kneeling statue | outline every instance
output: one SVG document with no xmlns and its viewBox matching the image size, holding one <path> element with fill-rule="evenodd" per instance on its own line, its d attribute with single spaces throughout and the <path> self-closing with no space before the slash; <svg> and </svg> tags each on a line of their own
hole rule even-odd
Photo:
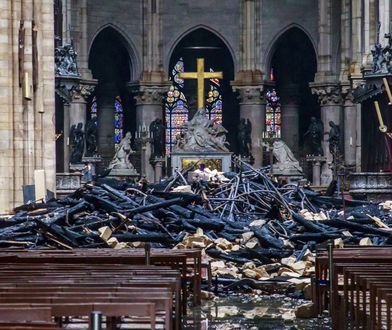
<svg viewBox="0 0 392 330">
<path fill-rule="evenodd" d="M 131 133 L 127 132 L 125 136 L 121 141 L 118 146 L 115 154 L 113 158 L 108 167 L 108 170 L 119 169 L 125 169 L 134 170 L 134 166 L 132 164 L 129 159 L 129 157 L 132 153 L 136 152 L 132 150 L 131 145 Z"/>
</svg>

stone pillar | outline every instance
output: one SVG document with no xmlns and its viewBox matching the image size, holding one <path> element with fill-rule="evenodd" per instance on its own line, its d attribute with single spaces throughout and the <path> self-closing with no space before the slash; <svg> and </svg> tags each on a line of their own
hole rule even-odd
<svg viewBox="0 0 392 330">
<path fill-rule="evenodd" d="M 313 162 L 313 169 L 312 167 L 313 172 L 312 176 L 312 182 L 314 186 L 320 186 L 321 184 L 320 170 L 321 166 L 321 162 L 320 161 L 317 161 Z"/>
<path fill-rule="evenodd" d="M 86 119 L 87 103 L 87 99 L 95 89 L 95 85 L 93 84 L 82 83 L 73 86 L 69 91 L 64 85 L 58 88 L 57 92 L 61 97 L 64 102 L 64 126 L 63 130 L 64 134 L 64 170 L 65 172 L 69 171 L 70 157 L 70 143 L 69 139 L 70 127 L 79 123 L 83 123 L 83 129 L 85 129 Z M 59 81 L 58 84 L 62 84 Z"/>
<path fill-rule="evenodd" d="M 283 86 L 280 90 L 281 95 L 281 103 L 282 111 L 281 115 L 282 127 L 281 138 L 289 147 L 293 151 L 294 155 L 298 156 L 299 138 L 299 87 L 296 83 Z"/>
<path fill-rule="evenodd" d="M 155 183 L 159 183 L 162 178 L 162 174 L 163 174 L 162 170 L 165 159 L 164 157 L 155 157 L 149 161 L 151 162 L 151 163 L 154 168 L 154 181 Z"/>
<path fill-rule="evenodd" d="M 63 111 L 63 126 L 64 124 L 63 131 L 64 141 L 63 145 L 64 153 L 63 165 L 64 171 L 65 173 L 69 172 L 70 156 L 70 142 L 69 138 L 70 126 L 70 104 L 68 103 L 64 103 Z"/>
<path fill-rule="evenodd" d="M 261 145 L 262 133 L 265 128 L 265 110 L 266 106 L 262 94 L 263 86 L 236 86 L 232 88 L 236 91 L 238 91 L 239 95 L 240 104 L 240 117 L 245 119 L 249 119 L 252 125 L 251 139 L 252 141 L 252 148 L 251 152 L 254 158 L 254 166 L 257 168 L 262 166 L 262 143 Z"/>
<path fill-rule="evenodd" d="M 158 85 L 144 85 L 140 84 L 138 85 L 134 85 L 132 89 L 135 94 L 136 106 L 136 126 L 138 129 L 139 125 L 146 125 L 148 129 L 151 122 L 158 118 L 163 119 L 163 96 L 169 87 L 165 85 L 156 86 Z M 145 167 L 144 171 L 142 168 L 141 173 L 145 173 L 147 180 L 151 182 L 154 181 L 154 169 L 151 165 L 149 161 L 151 157 L 151 148 L 148 143 L 146 150 L 144 154 L 144 158 L 141 162 Z"/>
<path fill-rule="evenodd" d="M 352 91 L 347 85 L 347 88 L 343 88 L 343 110 L 344 132 L 344 153 L 345 165 L 349 167 L 354 169 L 356 164 L 356 156 L 357 126 L 357 108 L 353 101 Z"/>
<path fill-rule="evenodd" d="M 329 122 L 331 121 L 340 126 L 341 133 L 343 129 L 342 125 L 342 99 L 339 83 L 309 83 L 313 94 L 317 95 L 320 103 L 321 113 L 321 119 L 324 125 L 324 134 L 323 145 L 324 155 L 327 161 L 323 164 L 321 178 L 321 185 L 328 185 L 332 180 L 332 172 L 330 168 L 332 161 L 332 156 L 329 150 L 329 145 L 328 140 L 330 127 L 329 126 Z"/>
<path fill-rule="evenodd" d="M 0 59 L 1 78 L 0 83 L 0 112 L 1 116 L 0 135 L 0 213 L 10 213 L 14 207 L 23 203 L 22 185 L 34 183 L 34 170 L 45 169 L 45 185 L 50 191 L 55 191 L 55 127 L 54 123 L 55 111 L 54 87 L 53 10 L 53 1 L 47 0 L 9 1 L 1 0 L 0 5 Z M 30 89 L 30 98 L 26 98 L 22 86 L 26 72 L 28 76 L 27 85 L 31 86 L 34 82 L 34 87 Z M 24 23 L 24 43 L 19 45 L 19 27 L 22 19 Z M 33 41 L 33 30 L 37 34 L 36 45 Z M 32 55 L 36 49 L 38 54 L 34 61 Z M 23 55 L 23 61 L 18 62 L 18 55 Z"/>
</svg>

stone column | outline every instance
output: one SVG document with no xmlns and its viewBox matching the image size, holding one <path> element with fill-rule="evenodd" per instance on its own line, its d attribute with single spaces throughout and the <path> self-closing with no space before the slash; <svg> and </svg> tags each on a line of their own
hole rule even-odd
<svg viewBox="0 0 392 330">
<path fill-rule="evenodd" d="M 132 86 L 133 92 L 135 93 L 136 107 L 136 126 L 138 129 L 139 125 L 146 125 L 148 128 L 151 122 L 158 118 L 163 119 L 163 97 L 165 92 L 169 87 L 165 85 L 142 85 L 140 84 Z M 145 167 L 144 172 L 142 168 L 141 173 L 145 173 L 147 180 L 151 182 L 154 181 L 154 169 L 151 165 L 149 161 L 151 157 L 151 148 L 148 143 L 144 157 L 144 158 L 141 162 Z"/>
<path fill-rule="evenodd" d="M 262 163 L 262 150 L 261 143 L 262 133 L 265 127 L 265 103 L 262 92 L 264 87 L 263 86 L 240 86 L 233 87 L 236 92 L 237 90 L 239 94 L 240 106 L 240 117 L 245 119 L 249 119 L 252 125 L 251 139 L 252 141 L 252 148 L 251 152 L 254 158 L 254 165 L 256 168 L 261 167 Z"/>
<path fill-rule="evenodd" d="M 63 133 L 64 139 L 63 138 L 64 144 L 63 142 L 64 156 L 63 163 L 64 173 L 65 173 L 69 172 L 70 156 L 70 142 L 69 138 L 70 126 L 70 105 L 67 101 L 65 104 L 64 102 L 63 113 L 63 125 L 64 125 L 63 129 Z"/>
<path fill-rule="evenodd" d="M 64 170 L 65 172 L 69 171 L 70 157 L 70 143 L 69 139 L 70 127 L 79 123 L 83 123 L 83 129 L 85 128 L 86 120 L 87 103 L 87 99 L 95 89 L 95 85 L 90 85 L 81 83 L 73 87 L 68 92 L 63 86 L 62 92 L 58 91 L 65 103 L 64 106 L 64 130 L 63 128 L 64 136 Z"/>
<path fill-rule="evenodd" d="M 328 185 L 332 180 L 332 172 L 330 168 L 332 161 L 332 156 L 329 150 L 329 145 L 328 140 L 330 127 L 329 126 L 329 122 L 331 121 L 340 126 L 341 133 L 343 129 L 342 125 L 342 99 L 339 83 L 309 83 L 313 94 L 317 95 L 319 99 L 321 111 L 321 119 L 324 125 L 324 134 L 323 145 L 324 155 L 327 159 L 322 168 L 321 181 L 321 185 Z"/>
<path fill-rule="evenodd" d="M 282 113 L 281 111 L 282 131 L 281 136 L 283 141 L 286 143 L 296 156 L 298 156 L 299 136 L 299 86 L 296 84 L 290 84 L 283 86 L 280 90 Z"/>
<path fill-rule="evenodd" d="M 321 163 L 320 161 L 316 161 L 312 163 L 313 167 L 312 169 L 313 171 L 312 177 L 312 182 L 314 186 L 319 186 L 321 185 L 321 181 L 320 172 Z"/>
<path fill-rule="evenodd" d="M 155 157 L 149 161 L 154 168 L 154 181 L 155 183 L 159 183 L 162 178 L 162 174 L 163 174 L 162 170 L 165 159 L 164 157 Z"/>
<path fill-rule="evenodd" d="M 349 167 L 354 169 L 356 164 L 356 158 L 357 126 L 357 107 L 353 102 L 353 98 L 352 91 L 349 86 L 342 89 L 343 100 L 344 134 L 344 153 L 345 165 Z"/>
</svg>

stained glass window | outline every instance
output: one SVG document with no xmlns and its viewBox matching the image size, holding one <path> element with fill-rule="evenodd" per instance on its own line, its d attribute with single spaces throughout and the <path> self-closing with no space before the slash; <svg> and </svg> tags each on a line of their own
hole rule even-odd
<svg viewBox="0 0 392 330">
<path fill-rule="evenodd" d="M 210 79 L 210 89 L 207 96 L 206 105 L 206 109 L 210 120 L 214 121 L 217 124 L 222 124 L 222 96 L 220 92 L 220 84 L 219 79 Z M 209 72 L 213 72 L 212 68 Z"/>
<path fill-rule="evenodd" d="M 275 89 L 271 90 L 272 91 L 267 91 L 266 96 L 267 103 L 266 106 L 266 120 L 265 124 L 267 133 L 279 138 L 281 135 L 281 109 L 280 100 Z"/>
<path fill-rule="evenodd" d="M 169 89 L 166 96 L 165 107 L 166 140 L 166 154 L 168 154 L 172 151 L 175 144 L 176 136 L 181 133 L 181 129 L 184 124 L 188 121 L 188 108 L 187 101 L 182 91 L 184 87 L 184 80 L 179 77 L 179 73 L 184 71 L 184 65 L 183 60 L 181 57 L 174 67 L 171 73 L 170 78 L 172 84 Z"/>
<path fill-rule="evenodd" d="M 114 140 L 116 149 L 118 145 L 121 141 L 123 137 L 123 109 L 121 101 L 121 99 L 118 95 L 115 99 L 114 108 L 115 106 L 114 123 Z"/>
<path fill-rule="evenodd" d="M 97 118 L 97 101 L 96 96 L 94 96 L 91 102 L 90 113 L 90 117 L 93 118 Z M 98 120 L 97 123 L 98 125 Z"/>
</svg>

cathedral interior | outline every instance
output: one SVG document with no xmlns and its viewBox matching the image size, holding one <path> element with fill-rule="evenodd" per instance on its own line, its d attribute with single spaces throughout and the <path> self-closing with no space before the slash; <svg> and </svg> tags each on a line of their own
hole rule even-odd
<svg viewBox="0 0 392 330">
<path fill-rule="evenodd" d="M 279 257 L 281 268 L 276 274 L 295 272 L 294 264 L 301 268 L 300 279 L 307 276 L 317 243 L 337 245 L 336 240 L 362 245 L 389 246 L 392 238 L 388 233 L 392 201 L 392 94 L 389 87 L 392 82 L 392 0 L 229 0 L 212 2 L 207 0 L 0 0 L 0 155 L 0 214 L 13 215 L 14 227 L 6 231 L 0 221 L 0 264 L 3 260 L 1 247 L 40 246 L 48 239 L 58 248 L 136 246 L 134 235 L 147 235 L 140 245 L 149 257 L 150 240 L 153 248 L 181 247 L 211 249 L 206 240 L 213 242 L 215 257 L 226 262 L 211 269 L 213 274 L 233 271 L 234 267 L 253 281 L 250 287 L 266 291 L 261 284 L 265 276 L 257 275 L 261 266 L 271 276 L 264 262 Z M 295 323 L 295 329 L 338 329 L 333 317 L 322 319 L 322 305 L 328 300 L 329 316 L 333 315 L 333 299 L 340 299 L 338 284 L 331 286 L 327 300 L 323 289 L 317 290 L 319 319 L 313 323 Z M 364 318 L 347 310 L 347 319 L 365 323 L 364 329 L 385 324 L 364 307 Z M 252 264 L 238 262 L 240 251 L 249 242 L 257 237 L 259 250 L 249 259 Z M 79 220 L 92 212 L 105 223 L 99 228 L 83 226 Z M 210 329 L 262 329 L 264 325 L 230 327 L 216 325 Z M 162 243 L 153 233 L 162 229 L 170 237 L 170 243 Z M 98 244 L 95 239 L 105 237 L 108 231 L 118 241 L 113 245 L 106 239 Z M 32 244 L 31 229 L 25 220 L 35 222 L 37 239 Z M 138 226 L 150 216 L 160 227 Z M 320 261 L 333 266 L 332 255 L 321 253 Z M 199 299 L 196 291 L 202 287 L 194 280 L 191 290 L 195 301 Z M 267 222 L 252 230 L 251 220 Z M 174 317 L 172 328 L 179 329 L 183 324 Z M 293 282 L 301 290 L 311 283 Z M 322 281 L 324 264 L 315 273 Z M 209 312 L 193 308 L 193 316 Z M 357 217 L 362 220 L 352 226 L 347 222 Z M 231 300 L 242 305 L 240 294 Z M 208 329 L 203 320 L 196 329 Z M 128 230 L 120 232 L 128 218 Z M 201 270 L 195 268 L 192 274 L 201 276 Z M 222 283 L 216 277 L 216 293 Z M 234 257 L 221 257 L 230 250 Z M 36 218 L 50 211 L 44 220 Z M 106 222 L 116 217 L 116 225 Z M 326 224 L 312 223 L 326 219 Z M 182 307 L 174 306 L 176 315 Z M 385 329 L 392 329 L 387 319 Z M 221 225 L 219 235 L 213 232 Z M 202 243 L 187 242 L 205 239 Z"/>
</svg>

